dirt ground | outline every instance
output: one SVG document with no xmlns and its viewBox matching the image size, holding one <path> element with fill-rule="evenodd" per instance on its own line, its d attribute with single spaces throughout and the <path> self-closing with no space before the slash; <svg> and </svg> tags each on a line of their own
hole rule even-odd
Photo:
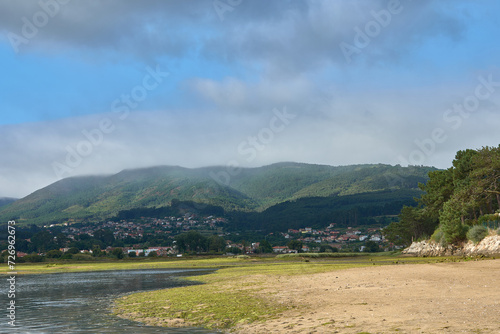
<svg viewBox="0 0 500 334">
<path fill-rule="evenodd" d="M 256 333 L 433 333 L 500 333 L 500 260 L 484 260 L 471 262 L 407 265 L 379 266 L 360 268 L 303 276 L 282 276 L 275 281 L 269 283 L 269 288 L 261 293 L 271 293 L 281 302 L 293 302 L 301 306 L 285 313 L 278 319 L 238 326 L 234 332 L 243 334 Z"/>
</svg>

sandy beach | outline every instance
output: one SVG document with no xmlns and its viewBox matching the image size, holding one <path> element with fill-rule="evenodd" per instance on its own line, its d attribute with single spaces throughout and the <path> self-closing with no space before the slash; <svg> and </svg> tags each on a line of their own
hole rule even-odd
<svg viewBox="0 0 500 334">
<path fill-rule="evenodd" d="M 485 260 L 453 263 L 403 265 L 364 267 L 310 275 L 288 276 L 280 276 L 268 282 L 265 289 L 259 292 L 264 295 L 273 295 L 277 302 L 292 303 L 299 307 L 284 313 L 277 319 L 240 325 L 230 332 L 245 334 L 250 333 L 442 333 L 500 333 L 500 260 Z"/>
</svg>

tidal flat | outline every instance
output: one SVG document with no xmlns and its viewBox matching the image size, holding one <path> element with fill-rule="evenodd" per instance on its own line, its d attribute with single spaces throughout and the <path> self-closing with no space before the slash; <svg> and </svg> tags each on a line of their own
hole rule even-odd
<svg viewBox="0 0 500 334">
<path fill-rule="evenodd" d="M 372 309 L 376 303 L 361 301 L 352 303 L 360 311 L 336 308 L 334 305 L 346 299 L 340 294 L 344 291 L 368 286 L 367 300 L 373 292 L 389 294 L 376 297 L 380 301 L 390 301 L 390 293 L 384 290 L 397 286 L 400 282 L 387 286 L 387 282 L 399 272 L 408 272 L 408 268 L 430 271 L 424 275 L 431 277 L 433 266 L 470 263 L 471 258 L 427 258 L 399 257 L 384 255 L 373 256 L 324 258 L 311 255 L 307 257 L 299 255 L 292 257 L 280 257 L 272 259 L 247 258 L 228 266 L 222 266 L 212 274 L 190 278 L 203 284 L 134 294 L 116 300 L 113 312 L 118 316 L 141 322 L 148 325 L 172 327 L 185 326 L 202 327 L 232 332 L 249 333 L 294 332 L 298 333 L 321 332 L 329 332 L 340 329 L 342 333 L 347 332 L 352 324 L 348 319 L 341 320 L 347 313 L 355 319 L 357 313 L 362 314 L 365 306 L 371 305 Z M 364 282 L 362 286 L 358 284 L 370 272 L 376 276 L 372 283 Z M 398 299 L 393 301 L 395 315 L 398 311 Z M 389 314 L 379 319 L 381 324 L 392 316 Z M 386 277 L 386 267 L 396 272 Z M 411 293 L 412 285 L 406 281 L 406 289 Z M 353 333 L 363 332 L 359 327 L 352 330 Z M 500 264 L 498 261 L 480 261 L 489 262 Z M 323 299 L 328 294 L 331 299 Z M 325 313 L 320 317 L 314 316 Z M 323 300 L 323 304 L 316 304 Z"/>
<path fill-rule="evenodd" d="M 500 279 L 500 260 L 464 257 L 411 257 L 385 253 L 358 254 L 302 254 L 283 256 L 194 257 L 190 258 L 146 259 L 126 261 L 19 264 L 17 270 L 19 274 L 48 274 L 52 273 L 172 268 L 197 269 L 217 269 L 208 275 L 181 278 L 198 284 L 159 290 L 129 294 L 115 300 L 110 309 L 114 315 L 146 325 L 168 327 L 205 328 L 218 331 L 241 333 L 388 333 L 392 332 L 425 333 L 441 332 L 452 333 L 460 329 L 467 333 L 496 333 L 500 328 L 495 317 L 500 313 L 498 284 Z"/>
</svg>

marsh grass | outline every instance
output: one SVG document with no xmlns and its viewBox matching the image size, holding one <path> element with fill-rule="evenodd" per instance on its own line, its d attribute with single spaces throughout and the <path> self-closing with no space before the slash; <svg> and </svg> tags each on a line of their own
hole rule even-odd
<svg viewBox="0 0 500 334">
<path fill-rule="evenodd" d="M 282 254 L 275 256 L 278 258 L 332 258 L 353 257 L 366 256 L 366 253 L 292 253 L 288 254 Z"/>
<path fill-rule="evenodd" d="M 116 315 L 150 325 L 169 326 L 192 326 L 216 329 L 226 329 L 241 323 L 247 323 L 257 321 L 263 321 L 278 317 L 285 311 L 304 306 L 280 303 L 267 289 L 271 281 L 278 280 L 280 276 L 297 275 L 304 275 L 341 270 L 350 268 L 391 264 L 395 263 L 395 256 L 380 255 L 349 258 L 311 258 L 308 263 L 296 257 L 290 257 L 261 260 L 250 259 L 242 260 L 236 265 L 226 265 L 217 271 L 207 275 L 185 279 L 202 284 L 184 287 L 132 294 L 116 300 L 113 311 Z M 439 258 L 399 258 L 398 263 L 422 263 L 439 262 Z"/>
<path fill-rule="evenodd" d="M 345 264 L 289 262 L 284 263 L 274 262 L 266 263 L 243 263 L 239 266 L 223 268 L 212 274 L 187 279 L 196 281 L 204 284 L 128 295 L 117 300 L 115 304 L 114 313 L 120 316 L 152 325 L 163 325 L 170 326 L 174 323 L 193 326 L 201 326 L 207 328 L 228 328 L 240 323 L 266 320 L 277 316 L 284 311 L 297 307 L 297 305 L 277 303 L 272 294 L 263 294 L 258 292 L 265 290 L 267 282 L 280 276 L 318 273 L 336 269 L 341 269 L 362 266 L 364 264 Z M 163 319 L 178 320 L 172 322 Z"/>
</svg>

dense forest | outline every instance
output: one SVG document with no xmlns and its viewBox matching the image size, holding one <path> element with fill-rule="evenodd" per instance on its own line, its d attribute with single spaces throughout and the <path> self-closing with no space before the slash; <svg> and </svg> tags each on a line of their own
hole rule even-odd
<svg viewBox="0 0 500 334">
<path fill-rule="evenodd" d="M 369 194 L 360 200 L 366 201 L 371 196 L 384 195 L 383 191 L 413 190 L 418 189 L 418 183 L 426 182 L 428 172 L 436 169 L 430 167 L 374 165 L 332 166 L 291 163 L 281 163 L 257 168 L 243 168 L 231 174 L 223 167 L 212 167 L 193 169 L 171 166 L 154 167 L 135 170 L 126 170 L 114 175 L 75 177 L 61 180 L 15 202 L 0 208 L 0 221 L 16 220 L 17 224 L 26 225 L 32 224 L 43 225 L 71 222 L 104 220 L 128 210 L 143 210 L 154 213 L 156 209 L 167 211 L 173 200 L 196 203 L 195 207 L 220 207 L 226 212 L 248 212 L 261 213 L 282 203 L 287 207 L 294 201 L 301 206 L 303 198 L 315 198 L 320 202 L 317 206 L 323 214 L 327 214 L 328 210 L 323 209 L 325 201 L 337 207 L 340 197 Z M 331 218 L 337 218 L 339 214 L 334 214 Z M 263 217 L 273 212 L 267 211 Z"/>
<path fill-rule="evenodd" d="M 428 182 L 419 184 L 420 188 L 424 193 L 417 200 L 417 207 L 406 206 L 401 210 L 399 222 L 393 222 L 385 230 L 386 237 L 391 241 L 397 244 L 409 245 L 413 240 L 430 238 L 443 244 L 456 244 L 467 239 L 474 239 L 478 233 L 487 234 L 487 228 L 495 229 L 499 228 L 500 190 L 500 146 L 498 147 L 484 147 L 478 150 L 467 149 L 457 153 L 451 167 L 445 170 L 430 171 Z"/>
<path fill-rule="evenodd" d="M 247 231 L 252 230 L 267 233 L 279 231 L 285 232 L 289 229 L 297 229 L 307 227 L 319 229 L 324 228 L 331 224 L 338 228 L 354 227 L 364 225 L 386 225 L 390 222 L 388 216 L 396 216 L 404 205 L 410 206 L 415 205 L 414 198 L 422 193 L 417 190 L 408 189 L 390 190 L 343 196 L 313 197 L 303 198 L 278 204 L 267 209 L 262 212 L 229 212 L 230 219 L 229 228 L 234 231 Z"/>
</svg>

